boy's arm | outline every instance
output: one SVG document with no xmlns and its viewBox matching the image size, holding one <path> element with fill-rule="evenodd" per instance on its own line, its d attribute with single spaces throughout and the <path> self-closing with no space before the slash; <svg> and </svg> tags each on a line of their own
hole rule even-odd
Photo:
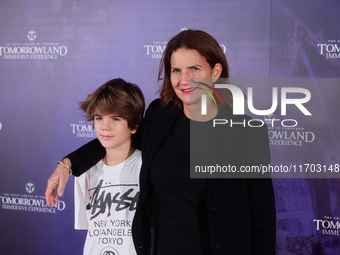
<svg viewBox="0 0 340 255">
<path fill-rule="evenodd" d="M 87 216 L 86 207 L 86 206 L 90 201 L 89 202 L 89 197 L 90 197 L 88 193 L 89 191 L 89 187 L 87 184 L 86 178 L 86 174 L 79 177 L 74 178 L 74 228 L 77 230 L 86 230 L 89 228 L 89 224 Z"/>
</svg>

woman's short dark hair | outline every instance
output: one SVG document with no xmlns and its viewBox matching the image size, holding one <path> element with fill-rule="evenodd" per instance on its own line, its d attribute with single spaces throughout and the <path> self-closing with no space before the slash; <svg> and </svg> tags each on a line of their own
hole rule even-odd
<svg viewBox="0 0 340 255">
<path fill-rule="evenodd" d="M 144 97 L 142 92 L 139 87 L 135 84 L 129 83 L 120 78 L 116 78 L 109 81 L 102 85 L 89 95 L 85 101 L 79 103 L 82 110 L 86 112 L 87 118 L 90 122 L 94 119 L 94 115 L 97 111 L 101 114 L 110 114 L 114 113 L 118 115 L 127 121 L 128 126 L 131 130 L 138 129 L 142 119 L 144 113 L 145 105 Z"/>
<path fill-rule="evenodd" d="M 220 78 L 229 78 L 229 70 L 227 61 L 222 49 L 216 40 L 212 36 L 205 32 L 200 30 L 193 30 L 189 29 L 181 32 L 172 38 L 168 43 L 164 51 L 160 64 L 158 76 L 158 80 L 161 80 L 162 73 L 164 75 L 163 82 L 160 89 L 161 103 L 163 107 L 171 105 L 173 109 L 178 109 L 183 110 L 182 102 L 175 93 L 172 87 L 170 78 L 171 60 L 172 53 L 181 48 L 189 49 L 193 49 L 199 52 L 207 61 L 211 68 L 215 68 L 215 64 L 220 63 L 223 69 Z M 228 90 L 221 91 L 221 89 L 215 89 L 219 93 L 223 101 L 232 108 L 232 97 L 230 91 Z"/>
</svg>

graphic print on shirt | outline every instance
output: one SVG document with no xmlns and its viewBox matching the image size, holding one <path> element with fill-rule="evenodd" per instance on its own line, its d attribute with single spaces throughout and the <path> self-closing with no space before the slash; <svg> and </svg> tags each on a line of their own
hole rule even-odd
<svg viewBox="0 0 340 255">
<path fill-rule="evenodd" d="M 103 186 L 103 180 L 100 180 L 98 186 L 94 188 L 94 192 L 90 199 L 91 199 L 90 203 L 86 206 L 86 210 L 91 210 L 91 216 L 90 220 L 95 219 L 98 215 L 103 214 L 107 211 L 107 217 L 111 216 L 111 205 L 116 205 L 117 206 L 113 209 L 117 212 L 121 211 L 128 208 L 129 211 L 136 211 L 139 194 L 139 192 L 135 192 L 135 188 L 129 188 L 125 193 L 117 192 L 112 196 L 111 192 L 105 193 L 105 189 L 116 187 L 138 187 L 138 184 L 123 184 Z"/>
<path fill-rule="evenodd" d="M 105 247 L 100 254 L 101 255 L 119 255 L 119 254 L 114 248 L 109 246 L 110 247 Z"/>
<path fill-rule="evenodd" d="M 95 238 L 98 245 L 107 245 L 100 254 L 110 255 L 119 255 L 118 251 L 111 246 L 119 246 L 126 245 L 127 238 L 131 239 L 132 235 L 131 229 L 134 212 L 136 209 L 139 196 L 139 189 L 138 184 L 112 184 L 106 180 L 100 179 L 97 186 L 89 190 L 90 195 L 90 203 L 86 204 L 86 208 L 90 213 L 90 227 L 88 231 L 88 238 Z"/>
<path fill-rule="evenodd" d="M 84 174 L 74 179 L 75 183 L 74 187 L 75 207 L 75 229 L 80 229 L 87 230 L 87 235 L 83 251 L 83 255 L 90 255 L 94 254 L 103 255 L 136 255 L 136 251 L 132 239 L 132 224 L 138 201 L 139 195 L 139 174 L 142 162 L 140 150 L 136 150 L 127 160 L 116 166 L 107 166 L 101 160 Z"/>
</svg>

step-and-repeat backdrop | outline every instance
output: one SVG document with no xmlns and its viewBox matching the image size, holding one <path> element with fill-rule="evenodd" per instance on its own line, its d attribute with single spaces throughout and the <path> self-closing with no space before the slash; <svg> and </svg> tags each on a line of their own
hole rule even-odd
<svg viewBox="0 0 340 255">
<path fill-rule="evenodd" d="M 154 0 L 138 1 L 63 1 L 59 0 L 17 1 L 3 0 L 0 4 L 0 218 L 0 249 L 2 254 L 81 254 L 86 232 L 73 230 L 73 177 L 71 177 L 64 196 L 56 207 L 48 208 L 44 196 L 47 180 L 54 170 L 57 160 L 95 137 L 91 123 L 87 123 L 77 104 L 107 80 L 119 77 L 138 84 L 142 88 L 148 105 L 156 97 L 160 84 L 157 80 L 159 63 L 166 44 L 170 38 L 182 30 L 188 28 L 204 30 L 216 38 L 224 52 L 230 65 L 230 76 L 247 94 L 247 87 L 253 87 L 253 104 L 256 109 L 269 109 L 273 98 L 277 98 L 277 107 L 265 115 L 255 116 L 268 126 L 274 175 L 281 178 L 273 178 L 276 199 L 277 219 L 277 254 L 340 254 L 340 178 L 339 168 L 340 158 L 339 134 L 340 60 L 340 2 L 336 0 L 323 1 L 315 0 L 268 0 L 158 1 Z M 293 96 L 302 104 L 296 104 L 284 100 Z M 245 107 L 251 114 L 256 112 Z"/>
</svg>

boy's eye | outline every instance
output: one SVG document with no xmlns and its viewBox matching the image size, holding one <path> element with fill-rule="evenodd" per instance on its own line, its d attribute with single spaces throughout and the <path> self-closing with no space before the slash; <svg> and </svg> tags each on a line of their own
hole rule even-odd
<svg viewBox="0 0 340 255">
<path fill-rule="evenodd" d="M 120 118 L 114 117 L 113 120 L 116 121 L 120 121 Z"/>
<path fill-rule="evenodd" d="M 101 120 L 103 118 L 99 117 L 95 117 L 95 120 Z"/>
</svg>

